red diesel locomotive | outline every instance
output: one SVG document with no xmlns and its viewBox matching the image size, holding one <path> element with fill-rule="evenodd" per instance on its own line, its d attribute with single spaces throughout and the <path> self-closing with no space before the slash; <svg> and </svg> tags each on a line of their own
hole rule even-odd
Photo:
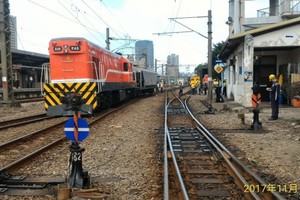
<svg viewBox="0 0 300 200">
<path fill-rule="evenodd" d="M 91 114 L 100 107 L 108 107 L 114 104 L 135 96 L 139 94 L 149 93 L 152 94 L 157 86 L 157 74 L 152 71 L 134 67 L 130 61 L 122 56 L 111 52 L 83 38 L 57 38 L 50 41 L 49 45 L 50 63 L 43 65 L 43 71 L 42 76 L 44 77 L 43 92 L 45 99 L 45 108 L 49 116 L 70 116 L 74 112 L 61 100 L 73 95 L 80 95 L 83 101 L 80 110 L 82 114 Z"/>
</svg>

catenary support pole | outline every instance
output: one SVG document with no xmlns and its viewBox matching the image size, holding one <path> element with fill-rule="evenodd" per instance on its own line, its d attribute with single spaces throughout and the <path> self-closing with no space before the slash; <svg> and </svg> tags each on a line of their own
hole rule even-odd
<svg viewBox="0 0 300 200">
<path fill-rule="evenodd" d="M 212 14 L 211 10 L 208 10 L 208 43 L 208 98 L 210 106 L 210 110 L 212 107 L 212 84 L 213 86 L 212 81 Z"/>
<path fill-rule="evenodd" d="M 7 0 L 0 0 L 0 39 L 1 61 L 2 81 L 3 95 L 3 99 L 2 103 L 9 104 L 11 104 L 11 106 L 15 106 L 19 105 L 15 102 L 14 95 L 13 86 L 12 67 L 13 69 L 12 62 L 12 56 L 10 38 L 10 14 L 9 1 Z"/>
<path fill-rule="evenodd" d="M 110 41 L 109 28 L 106 28 L 106 41 L 105 39 L 106 45 L 106 49 L 109 50 L 110 50 Z"/>
</svg>

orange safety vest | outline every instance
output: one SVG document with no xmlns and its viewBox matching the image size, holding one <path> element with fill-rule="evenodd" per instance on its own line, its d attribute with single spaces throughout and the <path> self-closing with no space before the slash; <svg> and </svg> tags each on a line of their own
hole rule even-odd
<svg viewBox="0 0 300 200">
<path fill-rule="evenodd" d="M 252 94 L 252 107 L 254 108 L 258 107 L 261 103 L 261 94 L 260 93 L 256 94 L 258 95 Z"/>
</svg>

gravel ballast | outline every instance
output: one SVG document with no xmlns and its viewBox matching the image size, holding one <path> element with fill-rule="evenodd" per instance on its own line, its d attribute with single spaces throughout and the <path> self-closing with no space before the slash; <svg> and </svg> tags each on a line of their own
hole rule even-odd
<svg viewBox="0 0 300 200">
<path fill-rule="evenodd" d="M 164 100 L 164 93 L 144 98 L 127 107 L 123 108 L 120 113 L 115 113 L 105 118 L 102 122 L 92 126 L 88 138 L 79 145 L 85 149 L 83 156 L 83 167 L 88 170 L 90 176 L 97 179 L 97 183 L 93 183 L 92 187 L 102 191 L 105 199 L 162 199 L 163 172 L 160 147 L 161 129 L 164 124 L 164 114 L 163 110 Z M 239 158 L 251 169 L 263 178 L 267 184 L 283 185 L 297 184 L 299 192 L 300 170 L 300 162 L 299 158 L 300 152 L 299 143 L 300 133 L 299 126 L 300 119 L 293 116 L 296 110 L 287 110 L 281 109 L 279 115 L 280 119 L 276 121 L 268 121 L 270 114 L 270 109 L 261 110 L 260 117 L 264 131 L 259 133 L 238 131 L 232 132 L 228 131 L 224 132 L 216 129 L 241 129 L 250 127 L 253 114 L 245 111 L 245 124 L 241 124 L 241 121 L 234 110 L 237 105 L 227 100 L 223 103 L 212 102 L 217 111 L 215 115 L 205 115 L 201 113 L 205 108 L 199 100 L 206 100 L 207 96 L 199 95 L 193 95 L 190 99 L 190 103 L 197 117 L 204 123 L 206 127 L 215 129 L 214 134 Z M 34 176 L 54 177 L 59 176 L 66 177 L 68 173 L 69 149 L 70 142 L 66 142 L 50 152 L 44 153 L 36 158 L 29 164 L 19 169 L 19 173 Z M 27 116 L 45 112 L 42 103 L 34 103 L 18 108 L 2 108 L 0 120 L 5 120 L 22 116 Z M 289 199 L 296 199 L 293 194 L 286 192 L 280 192 Z M 36 129 L 38 125 L 26 125 L 26 131 Z M 35 197 L 27 199 L 56 199 L 50 195 L 46 197 Z M 12 197 L 4 196 L 4 199 L 25 199 L 20 197 Z M 14 136 L 8 136 L 15 130 L 11 128 L 7 134 L 8 139 Z M 20 127 L 17 133 L 22 134 Z"/>
</svg>

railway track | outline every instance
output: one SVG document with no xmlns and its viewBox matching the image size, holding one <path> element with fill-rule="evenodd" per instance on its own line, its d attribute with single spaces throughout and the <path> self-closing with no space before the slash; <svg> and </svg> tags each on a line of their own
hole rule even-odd
<svg viewBox="0 0 300 200">
<path fill-rule="evenodd" d="M 53 195 L 53 190 L 44 190 L 47 185 L 52 184 L 57 184 L 62 183 L 66 180 L 62 177 L 56 178 L 30 178 L 26 180 L 26 178 L 21 176 L 12 176 L 11 174 L 15 172 L 19 167 L 25 163 L 29 162 L 31 159 L 36 157 L 45 151 L 52 149 L 62 143 L 67 141 L 66 137 L 63 133 L 63 125 L 68 120 L 64 120 L 47 128 L 46 128 L 32 132 L 1 144 L 0 145 L 0 194 L 7 195 L 44 195 L 48 194 Z M 96 117 L 86 119 L 90 127 L 97 123 L 105 117 L 112 113 L 116 112 L 134 101 L 132 101 L 119 107 L 108 110 L 95 116 Z M 32 189 L 32 191 L 25 190 L 23 189 Z"/>
<path fill-rule="evenodd" d="M 26 103 L 39 102 L 44 101 L 44 97 L 33 97 L 31 98 L 26 98 L 22 99 L 24 98 L 17 99 L 15 100 L 19 103 Z"/>
<path fill-rule="evenodd" d="M 284 199 L 281 195 L 267 188 L 267 184 L 263 180 L 250 170 L 240 161 L 219 141 L 215 138 L 211 132 L 204 127 L 194 116 L 188 107 L 188 95 L 183 103 L 173 92 L 172 96 L 166 96 L 165 109 L 164 168 L 164 199 Z"/>
<path fill-rule="evenodd" d="M 50 119 L 52 117 L 49 117 L 45 114 L 39 114 L 37 115 L 36 115 L 20 118 L 10 120 L 2 121 L 0 123 L 0 130 L 6 129 L 8 128 L 15 127 L 31 123 L 38 122 L 44 120 Z"/>
</svg>

